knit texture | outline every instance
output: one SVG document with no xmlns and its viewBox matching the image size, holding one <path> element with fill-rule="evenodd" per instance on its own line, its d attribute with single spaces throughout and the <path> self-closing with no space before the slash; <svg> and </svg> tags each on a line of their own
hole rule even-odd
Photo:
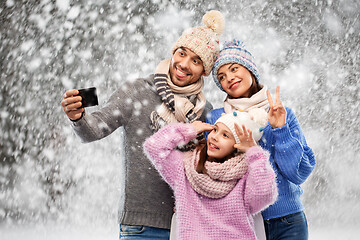
<svg viewBox="0 0 360 240">
<path fill-rule="evenodd" d="M 252 136 L 255 141 L 259 141 L 262 135 L 262 129 L 266 126 L 267 122 L 267 112 L 263 109 L 253 109 L 248 112 L 242 112 L 236 111 L 227 113 L 219 118 L 215 123 L 215 124 L 220 122 L 227 126 L 233 135 L 235 140 L 236 144 L 240 144 L 240 141 L 235 129 L 235 123 L 240 127 L 245 126 L 245 128 L 252 131 Z"/>
<path fill-rule="evenodd" d="M 227 96 L 224 102 L 224 108 L 226 113 L 229 113 L 235 111 L 248 111 L 255 108 L 260 108 L 264 109 L 268 112 L 269 106 L 268 100 L 266 95 L 267 87 L 263 86 L 261 90 L 254 94 L 249 98 L 231 98 Z"/>
<path fill-rule="evenodd" d="M 184 47 L 189 49 L 199 56 L 203 63 L 205 74 L 207 76 L 210 74 L 216 58 L 219 52 L 219 37 L 222 33 L 224 29 L 225 23 L 224 17 L 220 12 L 215 10 L 211 10 L 203 16 L 203 22 L 206 26 L 200 26 L 188 29 L 185 30 L 175 44 L 172 49 L 173 54 L 179 47 Z"/>
<path fill-rule="evenodd" d="M 202 114 L 206 101 L 205 97 L 202 91 L 204 86 L 204 82 L 203 78 L 190 85 L 182 87 L 175 85 L 171 80 L 169 73 L 170 60 L 167 59 L 160 62 L 155 72 L 154 81 L 158 95 L 161 97 L 163 104 L 156 109 L 161 118 L 168 123 L 183 122 L 192 122 L 199 118 Z M 194 99 L 193 102 L 189 99 Z"/>
<path fill-rule="evenodd" d="M 187 178 L 193 189 L 198 193 L 204 196 L 211 198 L 221 198 L 227 195 L 234 187 L 237 183 L 239 179 L 243 177 L 247 170 L 247 163 L 244 159 L 244 154 L 239 155 L 232 158 L 223 163 L 205 161 L 205 167 L 207 174 L 198 173 L 196 170 L 196 166 L 198 165 L 200 158 L 200 149 L 196 149 L 191 152 L 187 152 L 184 159 L 185 171 Z"/>
<path fill-rule="evenodd" d="M 174 201 L 172 192 L 167 183 L 165 183 L 151 163 L 144 154 L 142 150 L 142 146 L 146 138 L 152 135 L 150 116 L 157 106 L 161 105 L 162 101 L 155 89 L 153 75 L 146 78 L 142 78 L 131 81 L 124 82 L 118 90 L 113 93 L 106 104 L 92 113 L 86 112 L 84 116 L 79 120 L 71 123 L 76 134 L 80 137 L 83 142 L 89 142 L 101 139 L 109 135 L 122 126 L 121 132 L 114 133 L 116 137 L 121 137 L 123 141 L 122 145 L 118 146 L 121 153 L 119 160 L 122 164 L 124 171 L 124 175 L 120 178 L 125 180 L 119 184 L 123 185 L 119 205 L 119 224 L 140 225 L 169 229 L 174 205 Z M 206 103 L 203 114 L 199 120 L 205 120 L 205 114 L 212 108 L 210 103 Z M 106 164 L 106 156 L 103 163 Z"/>
<path fill-rule="evenodd" d="M 234 39 L 234 40 L 225 42 L 223 48 L 220 50 L 218 58 L 217 58 L 212 71 L 213 78 L 216 84 L 220 89 L 224 91 L 217 77 L 218 71 L 220 67 L 229 63 L 236 63 L 241 65 L 247 68 L 255 77 L 258 84 L 260 81 L 260 77 L 258 69 L 255 63 L 254 58 L 250 52 L 245 48 L 245 44 L 241 41 Z"/>
<path fill-rule="evenodd" d="M 196 133 L 191 124 L 172 124 L 161 129 L 147 140 L 144 145 L 144 150 L 162 176 L 174 191 L 176 206 L 178 229 L 178 234 L 177 239 L 185 240 L 192 239 L 199 239 L 203 240 L 256 239 L 254 228 L 254 223 L 252 215 L 262 210 L 275 201 L 276 193 L 275 175 L 268 161 L 268 153 L 259 147 L 252 147 L 247 151 L 244 159 L 248 165 L 248 171 L 237 183 L 232 190 L 225 197 L 217 199 L 209 198 L 199 194 L 192 188 L 186 176 L 184 168 L 184 158 L 193 156 L 176 150 L 177 145 L 186 143 L 195 137 Z"/>
<path fill-rule="evenodd" d="M 260 146 L 270 152 L 270 162 L 275 171 L 276 175 L 279 196 L 276 202 L 262 212 L 263 218 L 266 219 L 270 219 L 284 216 L 304 210 L 304 207 L 300 199 L 300 197 L 303 191 L 300 185 L 306 180 L 313 170 L 316 164 L 314 155 L 312 150 L 307 144 L 299 123 L 294 113 L 290 108 L 286 108 L 287 114 L 286 125 L 280 128 L 274 129 L 268 124 L 264 129 L 262 138 L 259 142 Z M 223 107 L 212 111 L 207 115 L 206 122 L 212 124 L 225 112 Z"/>
<path fill-rule="evenodd" d="M 155 133 L 156 132 L 167 123 L 185 122 L 190 123 L 198 119 L 202 115 L 206 102 L 206 100 L 202 90 L 204 86 L 204 80 L 202 76 L 197 82 L 181 87 L 174 84 L 171 80 L 169 73 L 170 60 L 167 59 L 160 62 L 155 70 L 154 81 L 158 95 L 161 96 L 162 104 L 156 108 L 156 111 L 153 111 L 150 116 L 152 122 L 151 126 Z M 190 150 L 195 148 L 195 142 L 201 142 L 205 140 L 204 134 L 200 133 L 196 140 L 190 142 L 186 145 L 182 146 L 181 149 L 185 151 Z"/>
</svg>

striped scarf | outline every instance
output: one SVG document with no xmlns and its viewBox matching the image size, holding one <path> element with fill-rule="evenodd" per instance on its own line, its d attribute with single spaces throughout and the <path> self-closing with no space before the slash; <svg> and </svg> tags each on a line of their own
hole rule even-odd
<svg viewBox="0 0 360 240">
<path fill-rule="evenodd" d="M 204 84 L 203 78 L 196 82 L 188 86 L 180 87 L 174 84 L 169 77 L 169 72 L 170 60 L 162 60 L 155 70 L 154 82 L 158 95 L 161 97 L 162 103 L 156 110 L 151 113 L 152 128 L 155 132 L 166 124 L 179 122 L 190 123 L 200 118 L 203 112 L 206 102 L 205 96 L 202 91 Z M 205 139 L 202 133 L 195 141 L 201 141 Z M 190 142 L 188 146 L 193 145 L 194 142 Z"/>
</svg>

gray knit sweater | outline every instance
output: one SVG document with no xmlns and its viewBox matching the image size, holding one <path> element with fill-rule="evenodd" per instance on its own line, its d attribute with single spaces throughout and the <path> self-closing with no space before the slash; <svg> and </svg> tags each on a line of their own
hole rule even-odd
<svg viewBox="0 0 360 240">
<path fill-rule="evenodd" d="M 123 126 L 125 139 L 124 143 L 125 155 L 125 183 L 124 202 L 121 203 L 119 209 L 119 224 L 140 225 L 169 229 L 174 205 L 174 201 L 172 192 L 168 186 L 162 179 L 156 170 L 144 154 L 142 146 L 146 138 L 152 135 L 153 133 L 150 127 L 151 122 L 149 117 L 152 111 L 161 104 L 161 100 L 156 91 L 153 81 L 153 74 L 147 78 L 138 79 L 132 82 L 127 82 L 119 89 L 113 93 L 106 105 L 99 110 L 90 114 L 86 114 L 79 120 L 72 123 L 73 129 L 83 142 L 91 142 L 106 137 L 118 128 Z M 208 101 L 200 120 L 204 121 L 206 114 L 213 108 Z"/>
</svg>

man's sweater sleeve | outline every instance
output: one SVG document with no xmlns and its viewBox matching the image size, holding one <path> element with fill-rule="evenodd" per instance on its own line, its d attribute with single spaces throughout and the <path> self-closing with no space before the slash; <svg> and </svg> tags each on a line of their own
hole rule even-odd
<svg viewBox="0 0 360 240">
<path fill-rule="evenodd" d="M 275 138 L 275 154 L 274 158 L 277 165 L 283 175 L 292 182 L 296 184 L 302 184 L 307 178 L 310 175 L 316 164 L 314 154 L 311 148 L 307 146 L 307 144 L 299 123 L 295 115 L 291 109 L 287 108 L 287 112 L 288 116 L 286 125 L 280 128 L 272 129 L 272 132 Z"/>
<path fill-rule="evenodd" d="M 170 124 L 162 128 L 145 141 L 144 146 L 144 151 L 166 182 L 173 188 L 177 178 L 184 172 L 184 166 L 183 161 L 184 157 L 184 153 L 176 149 L 177 146 L 184 144 L 186 144 L 191 140 L 195 138 L 197 134 L 193 127 L 189 124 L 179 123 L 174 124 Z"/>
<path fill-rule="evenodd" d="M 80 138 L 84 142 L 91 142 L 106 137 L 114 131 L 119 127 L 125 125 L 126 123 L 131 117 L 135 108 L 133 103 L 135 99 L 134 94 L 128 94 L 134 91 L 134 85 L 126 83 L 123 87 L 112 94 L 105 106 L 98 110 L 90 114 L 86 113 L 77 121 L 72 121 L 72 126 L 75 132 Z"/>
<path fill-rule="evenodd" d="M 251 214 L 255 214 L 263 210 L 270 205 L 276 201 L 278 195 L 276 181 L 275 177 L 275 173 L 270 164 L 269 159 L 269 153 L 258 146 L 256 146 L 249 149 L 246 153 L 245 159 L 248 164 L 248 170 L 245 187 L 245 204 L 249 206 Z"/>
</svg>

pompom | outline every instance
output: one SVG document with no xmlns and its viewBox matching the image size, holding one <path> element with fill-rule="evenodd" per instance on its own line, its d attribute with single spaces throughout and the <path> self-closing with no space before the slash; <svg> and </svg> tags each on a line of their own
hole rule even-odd
<svg viewBox="0 0 360 240">
<path fill-rule="evenodd" d="M 257 123 L 263 128 L 267 125 L 268 121 L 268 115 L 266 111 L 264 109 L 260 108 L 255 108 L 248 111 L 248 112 L 252 119 Z"/>
<path fill-rule="evenodd" d="M 216 33 L 220 35 L 221 34 L 224 32 L 225 25 L 225 21 L 223 16 L 219 11 L 215 10 L 211 10 L 204 15 L 202 19 L 203 23 L 209 28 L 211 29 Z"/>
<path fill-rule="evenodd" d="M 244 42 L 239 40 L 234 39 L 231 41 L 225 41 L 225 43 L 223 45 L 223 49 L 227 48 L 234 47 L 242 49 L 245 49 L 245 45 Z"/>
</svg>

